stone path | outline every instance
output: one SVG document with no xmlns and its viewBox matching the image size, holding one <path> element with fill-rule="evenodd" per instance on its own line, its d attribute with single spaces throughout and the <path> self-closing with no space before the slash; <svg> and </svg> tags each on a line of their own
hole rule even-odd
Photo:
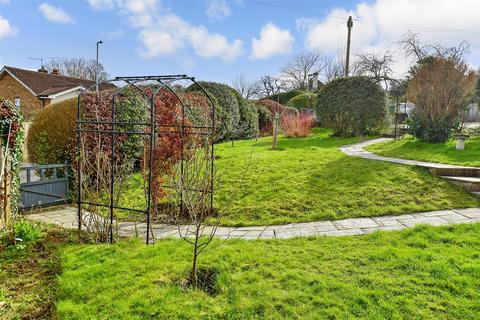
<svg viewBox="0 0 480 320">
<path fill-rule="evenodd" d="M 480 208 L 465 208 L 463 209 L 456 209 L 426 212 L 410 214 L 369 218 L 352 218 L 348 219 L 278 225 L 242 227 L 217 227 L 216 236 L 224 239 L 229 238 L 236 238 L 252 240 L 259 239 L 287 238 L 315 236 L 339 236 L 368 234 L 377 231 L 384 231 L 399 230 L 421 224 L 436 226 L 466 223 L 480 223 Z M 76 208 L 72 207 L 63 207 L 47 211 L 34 213 L 27 216 L 28 219 L 57 225 L 66 228 L 77 228 Z M 145 237 L 146 229 L 146 223 L 119 222 L 119 236 L 130 237 L 134 236 Z M 179 227 L 160 224 L 153 224 L 152 228 L 155 239 L 170 237 L 178 237 Z M 189 226 L 181 226 L 180 231 L 188 233 Z M 212 227 L 205 227 L 204 234 L 210 233 Z"/>
<path fill-rule="evenodd" d="M 345 154 L 366 159 L 382 161 L 401 164 L 407 165 L 418 166 L 427 168 L 432 169 L 463 169 L 480 170 L 480 168 L 447 164 L 420 161 L 403 159 L 399 158 L 395 158 L 380 156 L 364 149 L 364 148 L 373 144 L 391 141 L 394 140 L 391 138 L 378 138 L 350 145 L 341 146 L 340 149 Z"/>
</svg>

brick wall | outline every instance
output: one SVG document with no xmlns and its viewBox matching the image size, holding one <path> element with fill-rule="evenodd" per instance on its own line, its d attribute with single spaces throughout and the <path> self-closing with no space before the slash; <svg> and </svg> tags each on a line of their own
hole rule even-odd
<svg viewBox="0 0 480 320">
<path fill-rule="evenodd" d="M 34 95 L 21 84 L 17 81 L 9 74 L 5 73 L 0 79 L 0 96 L 14 102 L 15 98 L 21 98 L 21 111 L 27 121 L 32 118 L 36 110 L 37 110 L 43 107 L 42 101 Z"/>
</svg>

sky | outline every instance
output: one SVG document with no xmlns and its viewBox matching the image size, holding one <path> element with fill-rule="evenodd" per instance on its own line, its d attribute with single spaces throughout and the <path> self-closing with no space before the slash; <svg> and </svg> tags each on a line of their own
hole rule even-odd
<svg viewBox="0 0 480 320">
<path fill-rule="evenodd" d="M 53 57 L 78 57 L 95 58 L 96 41 L 101 40 L 100 61 L 111 76 L 187 74 L 201 80 L 209 80 L 229 83 L 234 77 L 242 75 L 251 81 L 265 74 L 277 74 L 279 70 L 293 54 L 306 50 L 317 51 L 326 56 L 336 57 L 344 52 L 347 31 L 346 20 L 350 14 L 354 20 L 352 32 L 352 55 L 368 52 L 381 52 L 387 49 L 393 51 L 395 60 L 394 69 L 396 76 L 403 76 L 411 62 L 400 52 L 396 43 L 409 30 L 415 32 L 422 40 L 449 46 L 466 39 L 471 46 L 466 60 L 476 69 L 480 64 L 480 0 L 373 0 L 367 1 L 341 0 L 40 0 L 0 0 L 0 67 L 6 65 L 32 69 L 38 69 L 40 62 L 28 58 Z"/>
</svg>

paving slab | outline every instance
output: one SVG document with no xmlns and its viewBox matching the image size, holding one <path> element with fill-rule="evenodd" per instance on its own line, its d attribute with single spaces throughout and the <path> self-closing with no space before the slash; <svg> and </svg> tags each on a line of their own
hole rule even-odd
<svg viewBox="0 0 480 320">
<path fill-rule="evenodd" d="M 449 221 L 437 216 L 433 216 L 435 217 L 421 217 L 410 219 L 399 219 L 399 221 L 403 224 L 408 227 L 412 227 L 416 225 L 423 224 L 435 226 L 439 226 L 449 224 Z"/>
<path fill-rule="evenodd" d="M 480 218 L 480 208 L 467 208 L 463 209 L 453 209 L 454 212 L 461 214 L 469 218 L 473 219 Z"/>
<path fill-rule="evenodd" d="M 376 222 L 371 218 L 348 218 L 350 219 L 345 219 L 333 221 L 333 224 L 339 229 L 347 229 L 364 228 L 379 227 L 379 224 Z"/>
<path fill-rule="evenodd" d="M 213 229 L 216 228 L 215 237 L 222 239 L 233 239 L 237 238 L 250 240 L 259 239 L 284 239 L 296 237 L 325 236 L 342 236 L 367 234 L 377 231 L 388 231 L 399 230 L 421 224 L 437 226 L 450 224 L 471 223 L 480 223 L 480 208 L 460 208 L 462 209 L 441 210 L 411 214 L 366 218 L 353 218 L 338 220 L 298 223 L 283 225 L 237 227 L 223 227 L 205 226 L 202 235 L 210 235 Z M 66 228 L 77 228 L 76 210 L 62 209 L 30 214 L 26 216 L 28 219 L 56 225 Z M 178 227 L 164 224 L 153 224 L 151 229 L 155 238 L 160 239 L 168 237 L 179 237 L 178 230 L 182 231 L 182 235 L 193 236 L 193 226 L 183 225 Z M 118 235 L 125 237 L 130 237 L 134 236 L 145 237 L 147 226 L 145 222 L 135 222 L 123 221 L 118 223 Z M 84 225 L 96 222 L 102 223 L 103 219 L 85 211 L 84 216 Z"/>
</svg>

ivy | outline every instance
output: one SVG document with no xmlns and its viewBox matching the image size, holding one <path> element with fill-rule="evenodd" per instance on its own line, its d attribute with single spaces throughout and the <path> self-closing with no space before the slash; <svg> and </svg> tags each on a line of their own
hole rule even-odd
<svg viewBox="0 0 480 320">
<path fill-rule="evenodd" d="M 23 117 L 20 112 L 11 101 L 4 99 L 0 97 L 0 132 L 1 137 L 2 151 L 4 146 L 8 146 L 8 158 L 10 161 L 10 170 L 12 179 L 10 188 L 11 210 L 12 217 L 15 217 L 18 213 L 21 204 L 20 185 L 20 171 L 22 163 L 22 149 L 24 138 Z"/>
</svg>

